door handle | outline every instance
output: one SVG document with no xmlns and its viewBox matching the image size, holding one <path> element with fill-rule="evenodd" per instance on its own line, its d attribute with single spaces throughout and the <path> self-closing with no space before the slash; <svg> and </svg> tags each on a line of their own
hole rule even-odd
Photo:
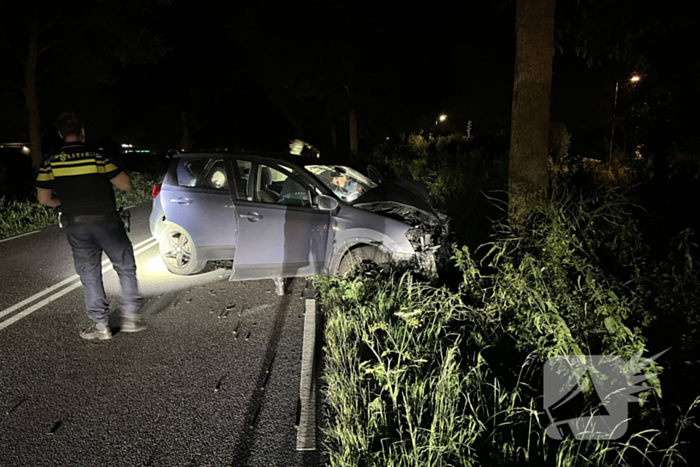
<svg viewBox="0 0 700 467">
<path fill-rule="evenodd" d="M 188 205 L 193 203 L 195 201 L 193 200 L 188 198 L 182 197 L 174 199 L 172 199 L 169 201 L 172 203 L 176 203 L 180 205 Z"/>
<path fill-rule="evenodd" d="M 253 222 L 255 222 L 263 218 L 263 216 L 256 212 L 250 212 L 252 213 L 244 214 L 240 214 L 239 217 L 242 218 L 247 219 Z"/>
</svg>

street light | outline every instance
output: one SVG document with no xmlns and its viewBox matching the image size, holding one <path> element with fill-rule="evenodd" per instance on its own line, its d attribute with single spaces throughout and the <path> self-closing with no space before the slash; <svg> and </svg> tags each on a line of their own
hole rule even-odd
<svg viewBox="0 0 700 467">
<path fill-rule="evenodd" d="M 444 122 L 447 118 L 447 115 L 443 114 L 439 116 L 439 120 L 440 122 Z"/>
<path fill-rule="evenodd" d="M 615 93 L 613 113 L 613 117 L 610 146 L 608 162 L 610 162 L 612 155 L 613 144 L 614 138 L 615 120 L 616 116 L 616 110 L 618 94 L 619 84 L 619 79 L 615 84 Z M 629 81 L 634 84 L 638 83 L 641 79 L 640 75 L 635 74 L 630 77 Z"/>
</svg>

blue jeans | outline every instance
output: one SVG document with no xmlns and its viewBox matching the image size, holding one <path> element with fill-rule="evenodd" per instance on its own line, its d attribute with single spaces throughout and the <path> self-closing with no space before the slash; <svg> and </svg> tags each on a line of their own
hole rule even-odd
<svg viewBox="0 0 700 467">
<path fill-rule="evenodd" d="M 116 223 L 90 224 L 69 226 L 64 229 L 73 253 L 75 269 L 81 280 L 84 292 L 87 311 L 89 318 L 97 323 L 107 324 L 109 311 L 107 299 L 104 290 L 102 278 L 102 251 L 106 253 L 119 277 L 122 295 L 122 301 L 121 314 L 134 314 L 138 312 L 142 298 L 138 290 L 136 275 L 136 264 L 132 245 L 124 229 Z"/>
</svg>

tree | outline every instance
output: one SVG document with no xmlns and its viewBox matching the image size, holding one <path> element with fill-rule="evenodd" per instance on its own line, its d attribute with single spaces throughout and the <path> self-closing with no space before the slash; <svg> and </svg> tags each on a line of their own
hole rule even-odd
<svg viewBox="0 0 700 467">
<path fill-rule="evenodd" d="M 451 47 L 457 47 L 459 40 L 445 40 L 440 47 L 435 47 L 435 31 L 445 29 L 444 21 L 426 17 L 420 10 L 398 9 L 388 5 L 364 4 L 344 0 L 339 2 L 305 3 L 254 2 L 241 12 L 225 3 L 219 8 L 226 9 L 221 16 L 232 18 L 231 35 L 237 46 L 246 53 L 259 82 L 266 90 L 271 101 L 275 103 L 295 127 L 315 127 L 323 130 L 333 141 L 347 143 L 351 152 L 357 151 L 363 143 L 385 138 L 390 131 L 399 129 L 411 131 L 423 115 L 432 116 L 440 110 L 436 102 L 443 97 L 446 79 L 441 67 L 452 66 Z M 312 108 L 319 111 L 312 113 L 303 110 Z"/>
<path fill-rule="evenodd" d="M 515 29 L 516 33 L 516 51 L 514 84 L 511 123 L 511 137 L 509 161 L 509 220 L 512 227 L 516 229 L 520 228 L 534 208 L 545 196 L 548 182 L 548 138 L 552 73 L 554 21 L 555 0 L 518 0 L 517 5 Z"/>
<path fill-rule="evenodd" d="M 8 79 L 15 79 L 15 85 L 24 95 L 32 163 L 35 168 L 41 166 L 43 155 L 41 145 L 41 113 L 40 96 L 43 87 L 50 82 L 63 81 L 62 85 L 68 86 L 70 81 L 83 83 L 96 80 L 110 82 L 110 67 L 113 63 L 148 62 L 156 60 L 167 50 L 159 36 L 149 33 L 145 26 L 159 6 L 168 4 L 170 0 L 104 0 L 100 1 L 72 0 L 53 2 L 46 0 L 29 0 L 15 5 L 16 21 L 2 31 L 5 49 L 14 56 L 14 61 L 20 65 Z"/>
</svg>

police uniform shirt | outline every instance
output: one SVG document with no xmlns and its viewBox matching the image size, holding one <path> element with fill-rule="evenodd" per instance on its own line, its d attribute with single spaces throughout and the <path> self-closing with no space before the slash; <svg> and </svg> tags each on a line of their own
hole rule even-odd
<svg viewBox="0 0 700 467">
<path fill-rule="evenodd" d="M 42 167 L 39 172 L 36 183 L 37 188 L 53 190 L 61 202 L 61 211 L 73 216 L 88 215 L 102 215 L 111 213 L 116 211 L 116 205 L 114 191 L 109 181 L 124 171 L 114 161 L 99 152 L 86 147 L 83 143 L 73 142 L 63 146 L 61 152 L 45 159 Z"/>
</svg>

